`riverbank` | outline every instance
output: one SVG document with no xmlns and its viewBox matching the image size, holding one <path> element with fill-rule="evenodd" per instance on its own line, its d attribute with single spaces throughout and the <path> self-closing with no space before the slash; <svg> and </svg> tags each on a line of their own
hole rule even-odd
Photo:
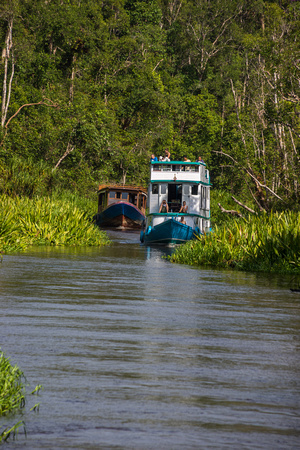
<svg viewBox="0 0 300 450">
<path fill-rule="evenodd" d="M 227 224 L 215 228 L 213 232 L 205 235 L 178 248 L 170 258 L 171 262 L 200 266 L 213 266 L 219 268 L 232 268 L 247 271 L 258 271 L 280 273 L 300 273 L 300 214 L 295 212 L 288 212 L 264 214 L 257 216 L 249 216 L 245 219 L 236 219 Z"/>
<path fill-rule="evenodd" d="M 92 221 L 88 203 L 88 200 L 84 206 L 82 199 L 71 198 L 71 199 L 45 197 L 30 199 L 26 197 L 20 197 L 12 198 L 5 195 L 0 195 L 0 251 L 3 253 L 24 250 L 32 245 L 51 245 L 74 246 L 101 246 L 109 244 L 109 240 L 105 232 L 100 230 Z"/>
</svg>

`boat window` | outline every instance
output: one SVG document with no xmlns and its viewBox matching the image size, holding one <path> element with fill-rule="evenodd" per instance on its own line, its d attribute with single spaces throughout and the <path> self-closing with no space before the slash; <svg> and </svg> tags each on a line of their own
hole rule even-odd
<svg viewBox="0 0 300 450">
<path fill-rule="evenodd" d="M 164 170 L 162 171 L 171 171 L 171 167 L 172 169 L 171 165 L 163 165 L 162 169 Z"/>
<path fill-rule="evenodd" d="M 167 187 L 166 184 L 162 184 L 161 187 L 161 194 L 166 194 Z"/>
<path fill-rule="evenodd" d="M 128 195 L 127 192 L 123 192 L 122 194 L 122 198 L 123 200 L 127 200 Z"/>
<path fill-rule="evenodd" d="M 161 170 L 161 166 L 159 165 L 153 165 L 152 168 L 153 171 L 160 171 Z"/>
<path fill-rule="evenodd" d="M 198 195 L 198 185 L 192 185 L 192 189 L 191 194 L 194 195 Z"/>
<path fill-rule="evenodd" d="M 111 191 L 109 194 L 110 199 L 111 198 L 115 198 L 115 193 L 116 195 L 115 191 Z"/>
<path fill-rule="evenodd" d="M 202 209 L 206 209 L 206 188 L 203 186 L 201 186 L 201 207 Z"/>
<path fill-rule="evenodd" d="M 183 191 L 184 195 L 188 195 L 189 193 L 189 187 L 191 186 L 187 185 L 184 185 L 183 187 Z"/>
<path fill-rule="evenodd" d="M 158 184 L 152 184 L 152 194 L 158 194 Z"/>
<path fill-rule="evenodd" d="M 172 167 L 172 171 L 180 171 L 180 165 L 173 165 Z"/>
<path fill-rule="evenodd" d="M 137 201 L 137 196 L 132 193 L 130 193 L 129 196 L 129 202 L 135 205 L 136 205 Z"/>
<path fill-rule="evenodd" d="M 116 198 L 119 199 L 121 198 L 121 192 L 117 192 L 116 194 Z"/>
<path fill-rule="evenodd" d="M 104 203 L 105 195 L 106 194 L 102 193 L 99 195 L 99 206 L 100 206 Z"/>
</svg>

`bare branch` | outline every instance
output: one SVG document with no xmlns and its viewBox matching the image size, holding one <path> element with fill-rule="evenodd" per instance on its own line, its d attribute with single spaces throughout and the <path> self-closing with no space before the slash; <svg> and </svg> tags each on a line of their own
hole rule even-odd
<svg viewBox="0 0 300 450">
<path fill-rule="evenodd" d="M 271 189 L 267 186 L 259 182 L 257 178 L 246 168 L 240 165 L 232 156 L 227 154 L 222 151 L 212 151 L 215 153 L 220 154 L 229 158 L 233 161 L 247 173 L 255 182 L 260 187 L 265 189 L 277 198 L 282 201 L 283 201 L 280 196 L 279 196 Z"/>
<path fill-rule="evenodd" d="M 153 70 L 154 73 L 156 69 L 159 65 L 164 59 L 163 57 L 156 65 Z"/>
<path fill-rule="evenodd" d="M 175 22 L 182 6 L 183 1 L 176 1 L 176 0 L 174 1 L 169 3 L 169 13 L 170 11 L 169 17 L 166 17 L 167 20 L 170 26 L 171 24 Z"/>
<path fill-rule="evenodd" d="M 236 216 L 242 218 L 243 218 L 243 215 L 237 211 L 233 210 L 226 210 L 222 207 L 220 203 L 218 203 L 218 205 L 222 212 L 223 213 L 232 214 L 230 215 Z"/>
<path fill-rule="evenodd" d="M 247 206 L 243 204 L 239 201 L 233 196 L 230 197 L 239 205 L 248 211 L 254 214 L 258 214 L 256 212 Z"/>
<path fill-rule="evenodd" d="M 52 172 L 56 169 L 57 169 L 60 164 L 66 157 L 70 153 L 75 149 L 75 146 L 72 146 L 70 142 L 70 140 L 67 145 L 67 148 L 64 154 L 59 160 L 55 166 L 52 170 Z"/>
<path fill-rule="evenodd" d="M 12 119 L 18 114 L 21 110 L 22 109 L 27 106 L 46 105 L 44 106 L 54 107 L 58 107 L 58 105 L 54 103 L 50 104 L 47 103 L 43 101 L 39 101 L 41 102 L 31 103 L 25 104 L 20 107 L 13 116 L 10 117 L 10 118 L 5 125 L 5 128 L 7 128 Z"/>
<path fill-rule="evenodd" d="M 290 96 L 287 97 L 283 95 L 282 98 L 287 101 L 292 103 L 299 104 L 300 102 L 300 97 L 293 93 L 289 93 L 288 95 Z"/>
<path fill-rule="evenodd" d="M 22 105 L 16 112 L 13 116 L 11 116 L 7 122 L 4 127 L 5 128 L 5 132 L 2 140 L 0 144 L 0 148 L 2 146 L 8 131 L 8 126 L 12 119 L 16 117 L 19 112 L 25 107 L 28 106 L 43 105 L 51 107 L 58 107 L 58 104 L 53 103 L 51 100 L 47 100 L 51 102 L 51 104 L 42 101 L 35 103 L 30 103 Z"/>
<path fill-rule="evenodd" d="M 217 36 L 215 40 L 212 44 L 214 46 L 220 38 L 224 33 L 229 25 L 229 23 L 239 14 L 236 14 L 232 16 L 227 18 L 222 24 L 220 29 L 220 33 Z M 240 7 L 239 12 L 241 11 L 241 8 Z"/>
</svg>

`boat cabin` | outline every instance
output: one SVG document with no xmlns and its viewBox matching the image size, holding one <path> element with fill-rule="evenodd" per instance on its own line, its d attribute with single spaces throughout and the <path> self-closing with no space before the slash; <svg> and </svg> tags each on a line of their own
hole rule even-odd
<svg viewBox="0 0 300 450">
<path fill-rule="evenodd" d="M 128 186 L 124 185 L 100 185 L 98 192 L 98 213 L 100 213 L 109 206 L 115 203 L 126 202 L 131 204 L 135 206 L 144 214 L 145 214 L 147 198 L 147 190 L 141 187 Z"/>
<path fill-rule="evenodd" d="M 188 216 L 197 216 L 201 225 L 201 229 L 205 230 L 210 227 L 210 182 L 209 173 L 204 162 L 184 162 L 180 161 L 162 162 L 163 161 L 156 162 L 152 161 L 150 165 L 150 180 L 148 192 L 148 200 L 149 214 L 158 214 L 160 206 L 163 200 L 166 200 L 169 208 L 169 213 L 178 213 L 184 200 L 188 208 Z M 186 220 L 190 220 L 187 216 Z"/>
</svg>

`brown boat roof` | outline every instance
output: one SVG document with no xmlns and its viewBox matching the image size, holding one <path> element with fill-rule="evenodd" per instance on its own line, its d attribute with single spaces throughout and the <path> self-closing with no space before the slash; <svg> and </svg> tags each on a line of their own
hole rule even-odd
<svg viewBox="0 0 300 450">
<path fill-rule="evenodd" d="M 98 192 L 104 189 L 115 190 L 121 190 L 132 191 L 136 192 L 139 191 L 145 194 L 147 194 L 147 189 L 141 186 L 124 185 L 110 184 L 101 184 L 103 185 L 99 185 L 99 187 Z"/>
</svg>

